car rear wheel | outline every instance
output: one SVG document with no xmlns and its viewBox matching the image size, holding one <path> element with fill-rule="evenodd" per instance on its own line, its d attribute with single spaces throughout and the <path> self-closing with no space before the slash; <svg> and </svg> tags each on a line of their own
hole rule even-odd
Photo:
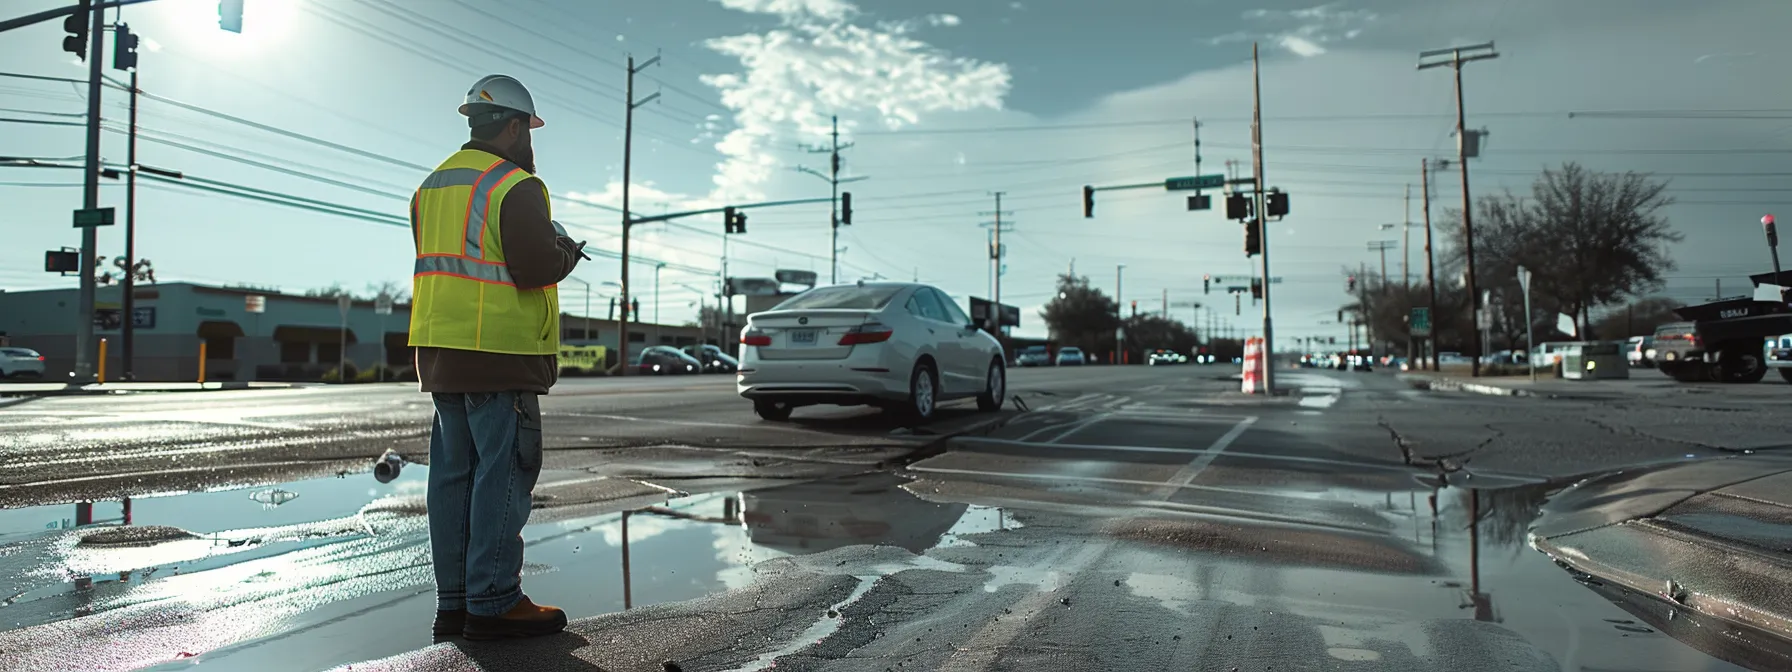
<svg viewBox="0 0 1792 672">
<path fill-rule="evenodd" d="M 777 422 L 787 421 L 791 416 L 794 406 L 786 402 L 767 400 L 754 400 L 754 407 L 755 413 L 765 420 Z"/>
<path fill-rule="evenodd" d="M 938 376 L 930 362 L 919 362 L 911 374 L 910 392 L 904 412 L 913 420 L 924 422 L 930 420 L 935 413 L 938 396 Z"/>
<path fill-rule="evenodd" d="M 1000 410 L 1006 395 L 1005 380 L 1005 370 L 1000 360 L 991 360 L 986 377 L 986 391 L 977 397 L 977 403 L 978 409 L 983 412 L 995 412 Z"/>
<path fill-rule="evenodd" d="M 1792 383 L 1792 368 L 1779 368 L 1778 371 L 1782 378 L 1789 383 Z"/>
</svg>

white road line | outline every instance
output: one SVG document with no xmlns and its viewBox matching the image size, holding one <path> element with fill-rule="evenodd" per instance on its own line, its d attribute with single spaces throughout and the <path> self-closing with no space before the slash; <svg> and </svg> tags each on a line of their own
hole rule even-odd
<svg viewBox="0 0 1792 672">
<path fill-rule="evenodd" d="M 1052 443 L 1063 439 L 1081 430 L 1111 417 L 1110 413 L 1099 413 L 1073 423 L 1050 428 L 1063 430 L 1052 437 L 1042 442 L 1046 443 Z M 1042 432 L 1035 432 L 1035 436 Z M 1033 438 L 1029 436 L 1022 439 Z"/>
<path fill-rule="evenodd" d="M 1037 614 L 1055 604 L 1053 591 L 1041 590 L 1030 594 L 1011 608 L 1011 617 L 998 619 L 987 624 L 970 637 L 937 669 L 955 672 L 987 669 L 1002 649 L 1023 635 Z M 1168 481 L 1148 483 L 1160 489 L 1154 494 L 1157 499 L 1166 499 L 1180 489 L 1188 485 L 1227 447 L 1241 436 L 1258 418 L 1253 416 L 1238 423 Z M 1079 575 L 1111 549 L 1115 542 L 1108 540 L 1084 545 L 1067 559 L 1050 558 L 1049 563 L 1040 565 L 1067 576 Z M 1098 479 L 1117 482 L 1124 479 Z M 1097 480 L 1092 477 L 1077 480 Z M 945 471 L 917 469 L 917 471 Z"/>
<path fill-rule="evenodd" d="M 716 423 L 699 421 L 653 418 L 608 414 L 577 412 L 558 412 L 545 415 L 549 420 L 558 417 L 594 418 L 620 421 L 650 423 L 702 428 L 714 428 L 740 430 L 776 429 L 790 432 L 811 433 L 809 429 L 801 427 L 776 424 L 756 424 Z"/>
<path fill-rule="evenodd" d="M 1194 455 L 1208 453 L 1209 449 L 1182 448 L 1109 444 L 1050 443 L 1045 445 L 1018 440 L 1002 439 L 986 437 L 966 437 L 954 445 L 957 450 L 975 449 L 976 444 L 983 443 L 1035 448 L 1046 447 L 1057 449 L 1114 452 L 1166 453 Z M 1230 450 L 1229 455 L 1242 458 L 1260 458 L 1268 460 L 1321 464 L 1367 469 L 1403 472 L 1414 471 L 1411 467 L 1393 464 L 1379 464 L 1277 454 L 1245 453 Z"/>
</svg>

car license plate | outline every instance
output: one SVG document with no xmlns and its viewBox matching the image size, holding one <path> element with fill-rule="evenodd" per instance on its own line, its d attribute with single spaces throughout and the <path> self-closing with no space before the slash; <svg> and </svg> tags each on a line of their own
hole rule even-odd
<svg viewBox="0 0 1792 672">
<path fill-rule="evenodd" d="M 799 329 L 788 332 L 790 341 L 792 345 L 816 345 L 818 330 L 812 329 Z"/>
</svg>

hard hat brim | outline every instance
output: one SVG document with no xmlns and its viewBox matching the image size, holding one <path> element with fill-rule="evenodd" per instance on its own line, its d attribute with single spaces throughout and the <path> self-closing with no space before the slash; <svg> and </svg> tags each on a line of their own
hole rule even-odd
<svg viewBox="0 0 1792 672">
<path fill-rule="evenodd" d="M 543 127 L 546 123 L 539 117 L 531 114 L 530 119 L 530 129 L 538 129 Z"/>
</svg>

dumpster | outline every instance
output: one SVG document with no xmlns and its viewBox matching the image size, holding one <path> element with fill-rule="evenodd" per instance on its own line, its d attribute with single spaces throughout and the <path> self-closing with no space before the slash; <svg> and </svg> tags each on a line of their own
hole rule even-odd
<svg viewBox="0 0 1792 672">
<path fill-rule="evenodd" d="M 1612 342 L 1581 342 L 1569 344 L 1562 355 L 1561 378 L 1575 380 L 1629 379 L 1629 370 L 1628 363 L 1620 344 Z"/>
</svg>

